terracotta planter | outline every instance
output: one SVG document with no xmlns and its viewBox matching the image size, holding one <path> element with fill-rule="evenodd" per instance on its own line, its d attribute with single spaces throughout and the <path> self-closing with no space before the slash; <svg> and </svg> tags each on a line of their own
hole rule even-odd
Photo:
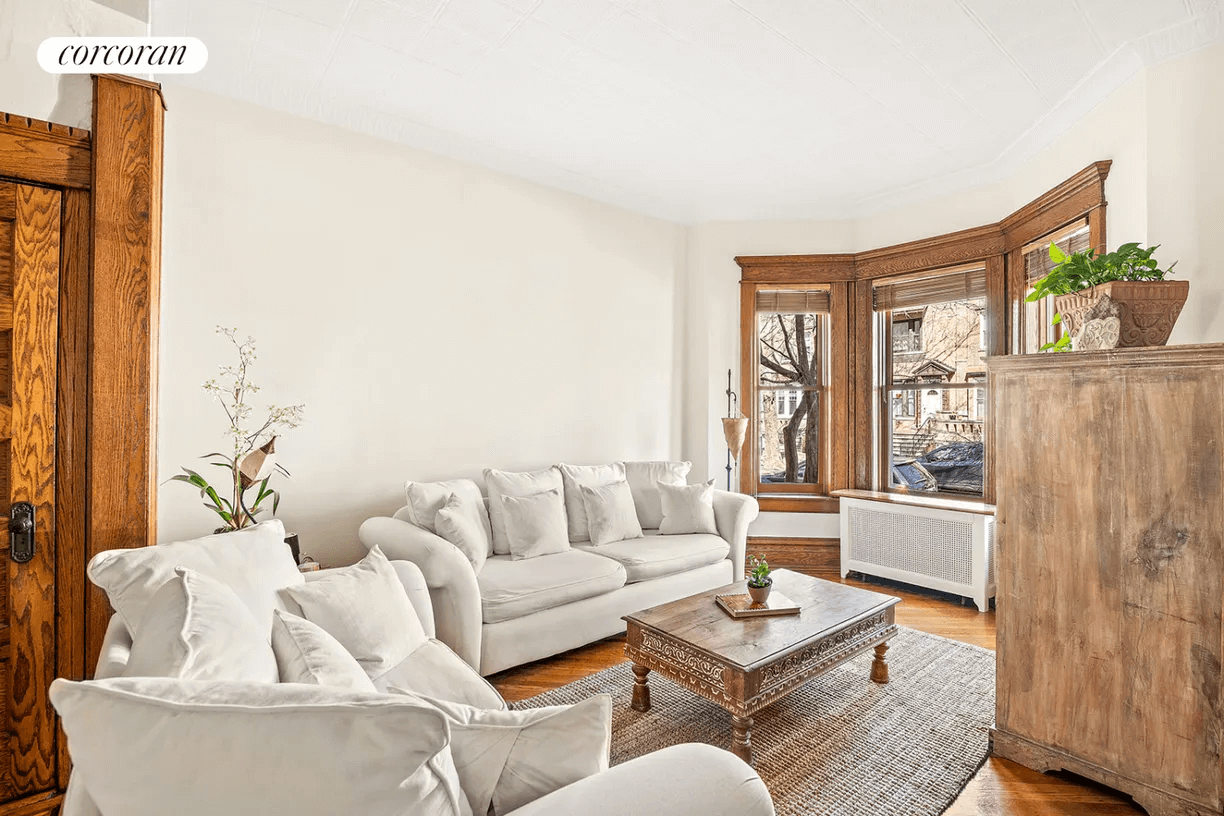
<svg viewBox="0 0 1224 816">
<path fill-rule="evenodd" d="M 772 578 L 765 587 L 759 587 L 753 586 L 750 582 L 747 586 L 747 590 L 752 600 L 753 606 L 762 606 L 766 604 L 772 587 Z"/>
<path fill-rule="evenodd" d="M 1055 309 L 1062 317 L 1064 327 L 1073 337 L 1081 331 L 1085 314 L 1096 305 L 1102 296 L 1108 295 L 1120 308 L 1117 347 L 1165 346 L 1188 295 L 1189 281 L 1168 281 L 1113 281 L 1068 295 L 1055 297 Z"/>
</svg>

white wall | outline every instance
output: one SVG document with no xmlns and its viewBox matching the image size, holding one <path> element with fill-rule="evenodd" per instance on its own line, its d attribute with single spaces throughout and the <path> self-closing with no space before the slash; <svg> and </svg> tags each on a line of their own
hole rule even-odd
<svg viewBox="0 0 1224 816">
<path fill-rule="evenodd" d="M 36 58 L 37 48 L 44 39 L 53 36 L 141 36 L 148 33 L 146 22 L 89 0 L 3 0 L 0 4 L 0 111 L 85 128 L 90 126 L 90 81 L 88 76 L 58 77 L 40 70 Z M 135 10 L 141 3 L 134 1 L 128 4 Z"/>
<path fill-rule="evenodd" d="M 1224 259 L 1219 240 L 1224 231 L 1224 106 L 1221 102 L 1221 86 L 1224 82 L 1224 46 L 1216 46 L 1149 69 L 1147 107 L 1148 152 L 1147 209 L 1150 242 L 1161 244 L 1156 257 L 1166 263 L 1176 260 L 1175 277 L 1191 281 L 1190 297 L 1179 319 L 1169 343 L 1224 342 Z"/>
<path fill-rule="evenodd" d="M 363 519 L 399 508 L 405 478 L 479 477 L 483 467 L 532 468 L 556 463 L 679 456 L 685 230 L 681 227 L 369 137 L 198 92 L 167 86 L 159 454 L 162 480 L 223 444 L 223 413 L 199 387 L 229 356 L 213 325 L 235 326 L 260 341 L 256 374 L 264 401 L 307 404 L 307 422 L 277 445 L 281 460 L 294 476 L 285 483 L 280 516 L 302 536 L 303 549 L 326 563 L 344 563 L 362 552 L 354 534 Z M 215 520 L 188 486 L 172 482 L 159 493 L 159 536 L 164 541 L 209 532 Z"/>
</svg>

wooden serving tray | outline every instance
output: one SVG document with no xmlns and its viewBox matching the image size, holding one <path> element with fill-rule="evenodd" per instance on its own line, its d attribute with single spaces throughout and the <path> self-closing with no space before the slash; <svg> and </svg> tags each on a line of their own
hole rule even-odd
<svg viewBox="0 0 1224 816">
<path fill-rule="evenodd" d="M 770 594 L 765 605 L 759 606 L 753 606 L 750 594 L 731 594 L 715 596 L 716 603 L 733 618 L 744 618 L 785 615 L 795 615 L 800 613 L 801 609 L 796 603 L 778 591 L 774 590 Z"/>
</svg>

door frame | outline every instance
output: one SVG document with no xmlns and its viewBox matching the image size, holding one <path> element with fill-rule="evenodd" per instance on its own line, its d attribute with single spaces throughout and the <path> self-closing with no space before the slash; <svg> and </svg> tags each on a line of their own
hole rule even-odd
<svg viewBox="0 0 1224 816">
<path fill-rule="evenodd" d="M 156 475 L 157 352 L 160 286 L 162 166 L 164 100 L 158 83 L 110 74 L 93 78 L 93 117 L 90 131 L 0 112 L 0 179 L 57 188 L 61 191 L 60 312 L 57 359 L 55 546 L 56 588 L 56 676 L 80 680 L 92 676 L 112 609 L 104 593 L 86 581 L 85 567 L 91 557 L 102 550 L 145 546 L 156 542 Z M 0 816 L 50 814 L 58 807 L 70 768 L 65 738 L 58 736 L 58 790 L 0 805 Z"/>
</svg>

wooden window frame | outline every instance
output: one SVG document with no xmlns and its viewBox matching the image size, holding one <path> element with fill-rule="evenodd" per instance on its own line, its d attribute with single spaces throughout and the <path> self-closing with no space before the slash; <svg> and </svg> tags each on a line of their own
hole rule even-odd
<svg viewBox="0 0 1224 816">
<path fill-rule="evenodd" d="M 872 294 L 876 279 L 982 262 L 987 266 L 987 352 L 989 356 L 1036 352 L 1024 347 L 1023 332 L 1026 287 L 1023 248 L 1084 218 L 1090 226 L 1090 244 L 1102 252 L 1105 248 L 1106 182 L 1112 161 L 1097 161 L 998 222 L 916 241 L 857 253 L 735 257 L 741 269 L 741 404 L 752 405 L 748 436 L 755 439 L 756 353 L 755 293 L 760 288 L 794 288 L 828 285 L 830 291 L 828 376 L 822 415 L 825 420 L 823 445 L 825 495 L 765 496 L 758 490 L 756 452 L 741 457 L 740 491 L 757 497 L 763 511 L 837 512 L 836 491 L 851 489 L 881 492 L 883 475 L 877 429 L 883 399 L 880 381 L 882 348 L 878 340 Z M 994 503 L 993 430 L 990 422 L 986 422 L 983 504 Z M 991 411 L 992 395 L 987 394 L 987 414 Z"/>
<path fill-rule="evenodd" d="M 872 489 L 885 493 L 975 502 L 986 502 L 985 482 L 990 452 L 984 443 L 987 424 L 983 419 L 984 465 L 983 477 L 984 485 L 982 497 L 941 491 L 917 494 L 893 486 L 891 482 L 892 418 L 889 393 L 896 390 L 909 390 L 915 393 L 915 417 L 920 410 L 920 395 L 930 385 L 945 393 L 951 391 L 971 392 L 978 388 L 987 388 L 986 383 L 914 383 L 898 384 L 892 380 L 894 348 L 890 338 L 894 310 L 876 311 L 874 327 L 880 339 L 878 343 L 880 361 L 875 373 L 879 396 L 879 403 L 876 418 L 875 441 L 877 480 Z M 922 277 L 935 277 L 982 268 L 986 279 L 986 304 L 983 320 L 987 344 L 986 352 L 987 358 L 996 351 L 992 348 L 996 335 L 991 325 L 1003 318 L 1006 312 L 1005 303 L 991 294 L 1004 291 L 1004 265 L 991 257 L 982 261 L 939 269 L 921 270 Z M 878 278 L 871 281 L 873 290 L 881 283 L 891 282 L 891 278 Z"/>
</svg>

